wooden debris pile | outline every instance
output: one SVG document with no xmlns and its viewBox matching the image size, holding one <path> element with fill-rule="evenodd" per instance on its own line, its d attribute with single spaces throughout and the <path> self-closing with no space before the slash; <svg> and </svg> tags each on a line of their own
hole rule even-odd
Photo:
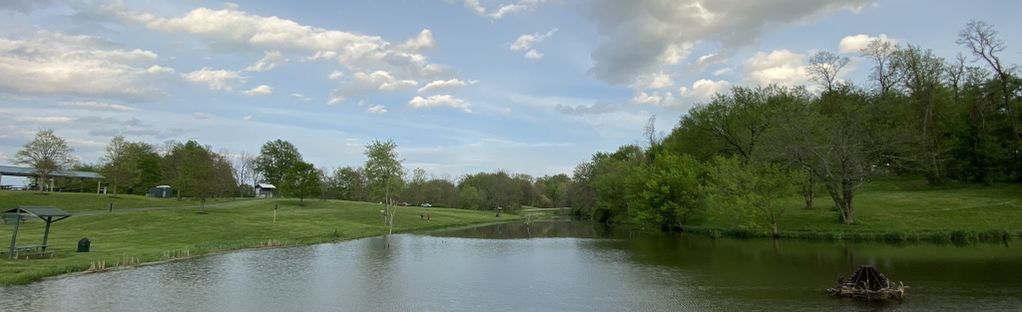
<svg viewBox="0 0 1022 312">
<path fill-rule="evenodd" d="M 847 280 L 839 280 L 837 286 L 826 290 L 832 296 L 853 298 L 867 300 L 900 300 L 904 298 L 906 286 L 901 282 L 895 283 L 871 266 L 863 266 L 859 267 Z"/>
</svg>

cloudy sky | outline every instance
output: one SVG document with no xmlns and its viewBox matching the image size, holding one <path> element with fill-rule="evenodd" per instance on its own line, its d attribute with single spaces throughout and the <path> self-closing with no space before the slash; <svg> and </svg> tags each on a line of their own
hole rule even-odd
<svg viewBox="0 0 1022 312">
<path fill-rule="evenodd" d="M 857 49 L 873 37 L 920 45 L 948 58 L 963 50 L 954 44 L 958 30 L 972 18 L 993 24 L 1009 47 L 1002 55 L 1009 63 L 1022 64 L 1022 1 L 715 0 L 581 1 L 521 0 L 302 1 L 300 6 L 288 1 L 223 2 L 190 0 L 170 1 L 0 0 L 0 164 L 13 164 L 13 154 L 40 129 L 48 128 L 67 139 L 83 162 L 97 162 L 106 143 L 115 135 L 156 144 L 169 140 L 195 139 L 218 150 L 257 152 L 265 141 L 280 138 L 294 143 L 306 159 L 323 168 L 362 164 L 364 145 L 374 139 L 394 139 L 407 168 L 421 167 L 440 177 L 501 169 L 537 175 L 565 173 L 595 152 L 638 141 L 650 116 L 655 115 L 657 129 L 667 133 L 690 107 L 733 85 L 806 84 L 803 66 L 812 52 L 826 50 L 846 55 L 853 60 L 842 78 L 862 83 L 870 64 L 857 56 Z"/>
</svg>

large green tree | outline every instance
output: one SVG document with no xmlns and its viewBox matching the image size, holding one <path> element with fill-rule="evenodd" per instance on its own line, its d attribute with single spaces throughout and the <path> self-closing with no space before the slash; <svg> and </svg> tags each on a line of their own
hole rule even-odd
<svg viewBox="0 0 1022 312">
<path fill-rule="evenodd" d="M 259 156 L 256 157 L 255 164 L 255 170 L 261 174 L 265 182 L 276 185 L 283 183 L 285 174 L 302 161 L 302 157 L 295 146 L 288 141 L 277 139 L 277 140 L 266 142 L 261 148 Z"/>
<path fill-rule="evenodd" d="M 200 198 L 204 203 L 207 198 L 215 196 L 227 196 L 236 192 L 237 182 L 234 177 L 230 163 L 225 156 L 212 152 L 210 147 L 204 146 L 193 140 L 175 144 L 165 156 L 163 162 L 163 176 L 174 187 L 178 190 L 178 197 L 187 197 Z"/>
<path fill-rule="evenodd" d="M 313 164 L 301 161 L 292 167 L 285 173 L 281 183 L 277 185 L 283 193 L 299 197 L 300 203 L 304 203 L 304 198 L 319 195 L 321 190 L 320 171 L 316 169 Z"/>
</svg>

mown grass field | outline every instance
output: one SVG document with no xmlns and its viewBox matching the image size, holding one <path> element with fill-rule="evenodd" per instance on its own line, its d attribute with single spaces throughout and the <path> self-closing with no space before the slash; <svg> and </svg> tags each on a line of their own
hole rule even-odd
<svg viewBox="0 0 1022 312">
<path fill-rule="evenodd" d="M 847 239 L 872 239 L 894 241 L 929 240 L 972 240 L 1003 239 L 1003 235 L 1016 236 L 1022 235 L 1022 185 L 1012 184 L 996 184 L 991 186 L 954 184 L 943 186 L 929 186 L 921 179 L 887 178 L 872 181 L 861 188 L 854 202 L 855 224 L 847 225 L 841 223 L 830 197 L 822 191 L 817 194 L 815 209 L 803 209 L 802 197 L 792 198 L 780 222 L 782 236 L 793 237 Z M 731 218 L 710 216 L 704 224 L 693 228 L 702 231 L 710 230 L 742 232 L 740 225 Z M 746 226 L 746 234 L 754 236 L 766 235 L 766 229 L 750 229 Z"/>
<path fill-rule="evenodd" d="M 165 209 L 84 213 L 52 224 L 48 250 L 54 252 L 53 258 L 18 260 L 0 259 L 0 284 L 7 285 L 28 283 L 44 277 L 87 270 L 92 266 L 103 264 L 106 268 L 193 256 L 219 251 L 258 247 L 298 245 L 343 240 L 384 234 L 386 229 L 380 212 L 382 205 L 362 202 L 307 200 L 301 207 L 296 199 L 267 199 L 224 202 L 208 206 L 204 215 L 191 207 L 171 207 Z M 509 214 L 497 220 L 493 213 L 457 209 L 429 208 L 432 221 L 420 220 L 419 214 L 427 209 L 416 207 L 400 207 L 395 218 L 395 231 L 403 231 L 509 220 L 518 217 Z M 65 194 L 55 193 L 45 197 L 53 200 L 41 203 L 80 211 L 95 205 L 82 200 L 81 194 Z M 42 238 L 42 221 L 23 223 L 19 231 L 18 242 L 24 245 L 39 244 Z M 3 249 L 7 249 L 13 224 L 2 224 L 0 228 L 0 241 Z M 84 236 L 91 240 L 91 253 L 76 253 L 77 241 Z M 279 205 L 276 224 L 273 220 L 274 205 Z M 149 206 L 150 202 L 139 201 L 140 206 Z"/>
<path fill-rule="evenodd" d="M 138 195 L 122 195 L 114 196 L 110 194 L 41 192 L 29 191 L 0 191 L 0 209 L 6 210 L 22 206 L 55 206 L 70 212 L 97 210 L 108 210 L 111 202 L 115 211 L 120 209 L 135 208 L 190 206 L 201 204 L 198 200 L 186 199 L 181 200 L 171 199 L 152 198 Z M 207 204 L 217 202 L 214 200 L 207 200 Z"/>
</svg>

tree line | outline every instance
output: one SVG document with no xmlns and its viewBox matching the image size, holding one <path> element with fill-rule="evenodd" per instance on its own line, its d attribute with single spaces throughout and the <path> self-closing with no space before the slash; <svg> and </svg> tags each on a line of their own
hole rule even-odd
<svg viewBox="0 0 1022 312">
<path fill-rule="evenodd" d="M 250 197 L 255 195 L 254 187 L 258 182 L 276 186 L 276 196 L 294 197 L 303 202 L 307 198 L 335 199 L 392 203 L 492 210 L 498 208 L 514 211 L 522 206 L 553 207 L 566 207 L 571 180 L 565 173 L 537 178 L 522 174 L 510 174 L 503 171 L 465 175 L 456 181 L 432 177 L 422 167 L 408 171 L 403 167 L 395 142 L 375 140 L 365 147 L 366 160 L 362 166 L 345 166 L 332 170 L 317 167 L 306 160 L 292 143 L 279 139 L 266 142 L 256 155 L 243 152 L 235 154 L 190 140 L 186 142 L 169 141 L 159 146 L 143 142 L 131 142 L 120 136 L 114 137 L 106 147 L 104 155 L 97 164 L 80 164 L 64 139 L 55 135 L 52 130 L 43 129 L 17 154 L 19 163 L 36 168 L 40 181 L 47 181 L 54 172 L 67 169 L 98 172 L 104 175 L 108 191 L 114 194 L 144 194 L 153 187 L 164 184 L 172 186 L 177 196 L 202 199 L 221 197 Z M 81 181 L 72 179 L 57 179 L 58 188 L 68 190 Z"/>
<path fill-rule="evenodd" d="M 810 91 L 810 87 L 736 87 L 690 110 L 667 136 L 658 137 L 651 123 L 647 126 L 645 146 L 626 145 L 611 153 L 597 153 L 574 169 L 569 201 L 576 213 L 605 223 L 629 223 L 675 230 L 702 222 L 708 214 L 733 218 L 737 225 L 767 229 L 777 235 L 784 199 L 801 195 L 808 210 L 818 205 L 817 197 L 828 198 L 836 209 L 838 221 L 848 224 L 855 223 L 855 196 L 859 188 L 875 175 L 921 176 L 934 185 L 956 182 L 987 184 L 995 182 L 1022 183 L 1022 113 L 1020 109 L 1022 83 L 1015 65 L 1004 64 L 1000 57 L 1006 47 L 991 25 L 975 20 L 962 29 L 956 42 L 966 50 L 951 60 L 937 56 L 930 50 L 912 44 L 900 45 L 877 38 L 861 51 L 861 55 L 873 63 L 867 84 L 860 86 L 838 78 L 850 59 L 826 51 L 813 54 L 806 69 L 819 91 Z"/>
</svg>

